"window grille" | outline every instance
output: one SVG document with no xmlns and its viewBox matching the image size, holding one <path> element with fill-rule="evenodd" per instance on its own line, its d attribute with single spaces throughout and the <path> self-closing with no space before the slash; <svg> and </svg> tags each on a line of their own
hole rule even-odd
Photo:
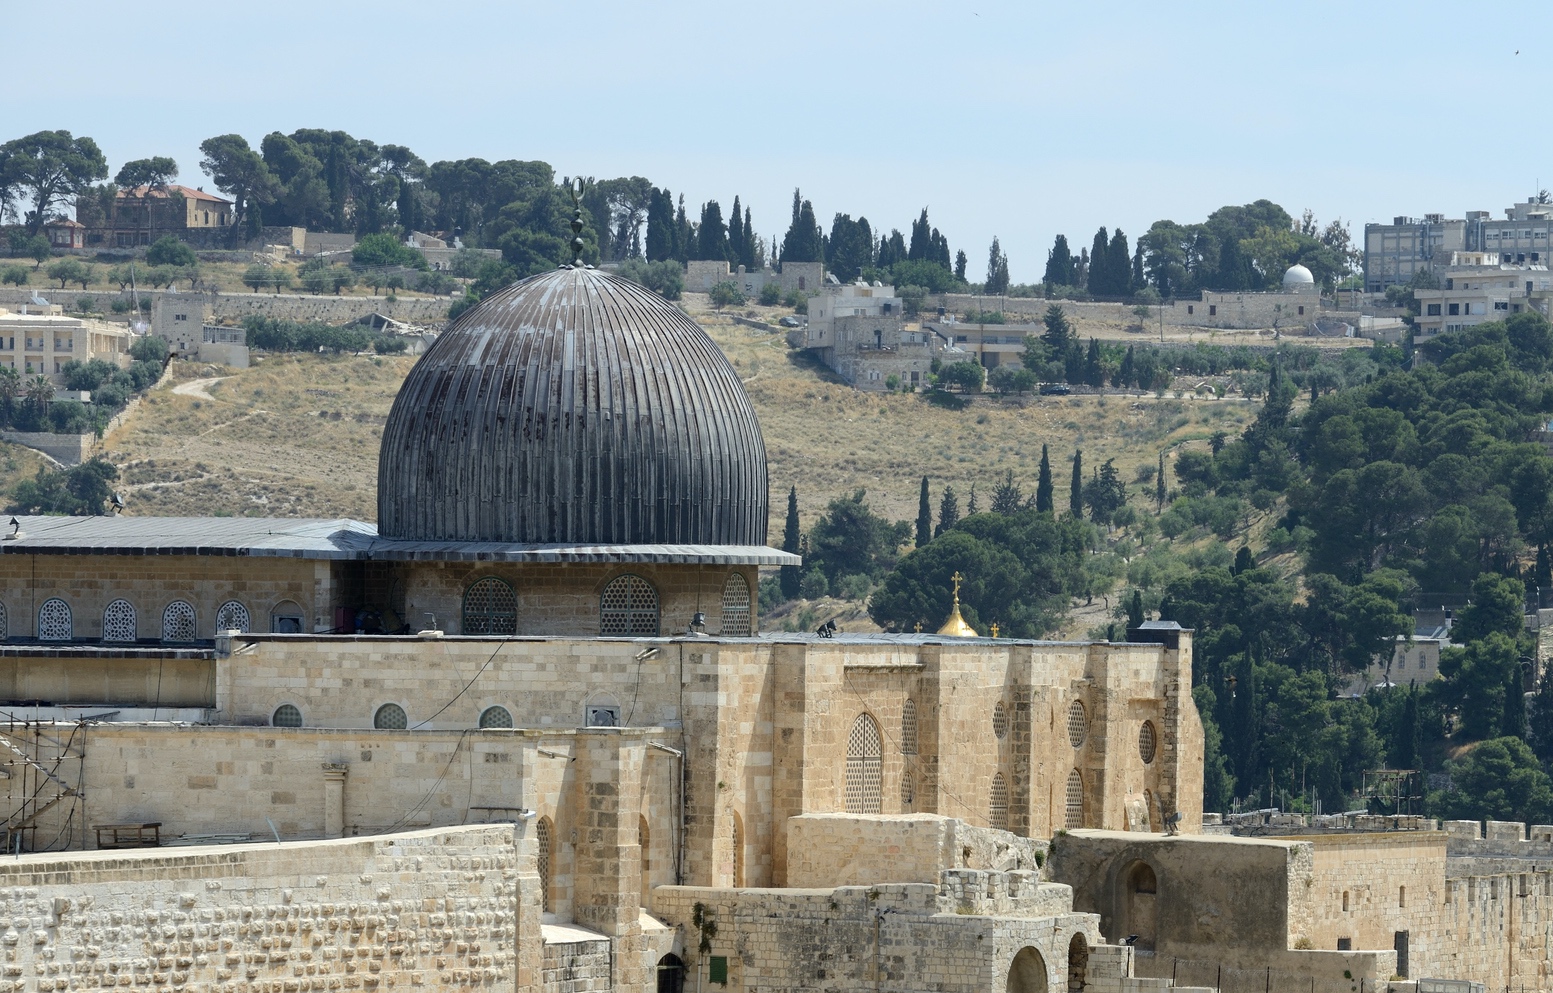
<svg viewBox="0 0 1553 993">
<path fill-rule="evenodd" d="M 516 635 L 516 593 L 512 586 L 499 578 L 487 577 L 472 584 L 466 591 L 463 603 L 463 633 L 467 635 Z"/>
<path fill-rule="evenodd" d="M 7 610 L 3 602 L 0 602 L 0 639 L 4 639 L 8 637 L 8 615 Z"/>
<path fill-rule="evenodd" d="M 1076 769 L 1070 772 L 1066 786 L 1066 797 L 1065 828 L 1070 830 L 1082 828 L 1084 824 L 1084 791 L 1081 773 Z"/>
<path fill-rule="evenodd" d="M 1008 830 L 1008 792 L 1005 777 L 1000 773 L 996 773 L 992 781 L 989 808 L 989 824 L 991 828 L 1001 830 Z"/>
<path fill-rule="evenodd" d="M 846 763 L 846 812 L 851 813 L 881 813 L 882 748 L 879 728 L 870 715 L 862 714 L 856 719 L 849 739 Z"/>
<path fill-rule="evenodd" d="M 553 830 L 549 819 L 542 817 L 536 823 L 537 870 L 541 881 L 542 907 L 543 912 L 552 912 L 551 887 Z"/>
<path fill-rule="evenodd" d="M 58 598 L 50 598 L 40 606 L 38 616 L 38 636 L 41 641 L 66 641 L 72 637 L 72 614 L 68 603 Z"/>
<path fill-rule="evenodd" d="M 1072 747 L 1077 748 L 1082 747 L 1087 737 L 1088 725 L 1087 713 L 1081 701 L 1076 700 L 1071 703 L 1068 711 L 1067 724 L 1068 734 Z"/>
<path fill-rule="evenodd" d="M 903 813 L 913 812 L 915 788 L 912 773 L 908 770 L 903 772 L 901 784 L 901 804 Z"/>
<path fill-rule="evenodd" d="M 723 590 L 722 601 L 722 635 L 732 637 L 747 637 L 752 634 L 751 599 L 750 587 L 745 577 L 737 572 L 728 577 Z"/>
<path fill-rule="evenodd" d="M 509 729 L 514 727 L 512 715 L 504 706 L 493 706 L 485 709 L 481 714 L 479 720 L 479 728 L 485 728 Z"/>
<path fill-rule="evenodd" d="M 1145 721 L 1140 729 L 1138 746 L 1140 757 L 1145 764 L 1151 764 L 1156 754 L 1157 745 L 1155 729 L 1151 722 Z"/>
<path fill-rule="evenodd" d="M 250 615 L 248 609 L 240 602 L 234 600 L 223 603 L 216 614 L 216 631 L 234 630 L 245 633 L 250 630 Z"/>
<path fill-rule="evenodd" d="M 600 628 L 602 636 L 657 636 L 659 632 L 659 601 L 656 589 L 644 579 L 636 575 L 628 574 L 616 578 L 607 585 L 601 597 L 601 621 Z"/>
<path fill-rule="evenodd" d="M 283 704 L 277 708 L 272 716 L 272 727 L 299 728 L 303 726 L 302 714 L 296 706 L 289 704 Z"/>
<path fill-rule="evenodd" d="M 103 617 L 102 638 L 103 642 L 134 642 L 137 638 L 137 617 L 135 607 L 125 599 L 116 599 L 105 608 Z"/>
<path fill-rule="evenodd" d="M 393 703 L 380 706 L 374 716 L 374 728 L 379 729 L 403 730 L 407 728 L 407 715 L 402 707 Z"/>
<path fill-rule="evenodd" d="M 162 620 L 162 641 L 172 643 L 186 643 L 195 641 L 195 612 L 193 607 L 185 601 L 178 600 L 171 603 L 165 608 Z"/>
<path fill-rule="evenodd" d="M 995 736 L 999 739 L 1005 738 L 1009 730 L 1009 723 L 1007 709 L 1004 702 L 1000 701 L 995 704 L 992 719 L 992 725 Z"/>
<path fill-rule="evenodd" d="M 901 723 L 901 752 L 905 755 L 918 755 L 918 724 L 915 700 L 907 699 L 903 705 Z"/>
</svg>

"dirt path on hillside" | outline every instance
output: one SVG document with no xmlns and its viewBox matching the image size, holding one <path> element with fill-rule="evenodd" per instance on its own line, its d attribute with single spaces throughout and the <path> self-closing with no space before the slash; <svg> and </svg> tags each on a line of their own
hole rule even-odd
<svg viewBox="0 0 1553 993">
<path fill-rule="evenodd" d="M 214 401 L 217 399 L 208 392 L 209 387 L 231 377 L 230 376 L 195 379 L 172 387 L 172 393 L 179 395 L 188 396 Z"/>
</svg>

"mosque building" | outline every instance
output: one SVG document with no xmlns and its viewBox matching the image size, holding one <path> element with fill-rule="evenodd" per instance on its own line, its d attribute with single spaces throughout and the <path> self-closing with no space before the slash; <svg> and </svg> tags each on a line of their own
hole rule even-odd
<svg viewBox="0 0 1553 993">
<path fill-rule="evenodd" d="M 836 636 L 758 633 L 757 570 L 798 561 L 766 545 L 768 472 L 758 420 L 733 368 L 701 329 L 654 293 L 578 263 L 513 284 L 459 316 L 411 370 L 383 431 L 377 526 L 349 520 L 25 517 L 0 544 L 0 787 L 7 813 L 0 864 L 0 990 L 134 988 L 288 991 L 411 988 L 545 991 L 894 990 L 1134 993 L 1168 988 L 1179 910 L 1198 898 L 1193 873 L 1210 871 L 1201 854 L 1255 847 L 1238 880 L 1276 903 L 1308 844 L 1200 837 L 1204 734 L 1191 694 L 1191 633 L 1156 621 L 1116 644 L 1017 641 L 979 636 L 955 611 L 944 633 Z M 1395 951 L 1294 951 L 1316 925 L 1283 903 L 1282 917 L 1247 931 L 1229 967 L 1262 975 L 1247 949 L 1278 946 L 1278 970 L 1316 993 L 1347 993 L 1345 975 L 1383 984 L 1397 968 Z"/>
</svg>

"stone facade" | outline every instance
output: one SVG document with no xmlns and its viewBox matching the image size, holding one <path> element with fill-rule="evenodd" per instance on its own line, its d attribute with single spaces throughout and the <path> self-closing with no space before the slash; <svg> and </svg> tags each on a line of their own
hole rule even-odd
<svg viewBox="0 0 1553 993">
<path fill-rule="evenodd" d="M 810 294 L 820 291 L 824 287 L 825 276 L 823 263 L 784 263 L 779 270 L 768 268 L 757 271 L 748 271 L 741 265 L 733 270 L 726 261 L 692 260 L 686 264 L 685 289 L 694 292 L 705 292 L 719 282 L 733 282 L 746 297 L 756 297 L 768 283 L 775 283 L 784 294 L 795 291 Z"/>
</svg>

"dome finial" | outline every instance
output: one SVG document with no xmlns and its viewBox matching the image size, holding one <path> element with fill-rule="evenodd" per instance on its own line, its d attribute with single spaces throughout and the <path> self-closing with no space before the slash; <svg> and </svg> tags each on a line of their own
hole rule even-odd
<svg viewBox="0 0 1553 993">
<path fill-rule="evenodd" d="M 583 264 L 581 258 L 585 243 L 581 235 L 584 225 L 582 214 L 581 200 L 585 187 L 584 181 L 580 176 L 567 183 L 568 191 L 571 195 L 574 205 L 574 216 L 571 222 L 571 226 L 574 236 L 571 242 L 571 247 L 573 254 L 572 266 L 579 269 Z"/>
<path fill-rule="evenodd" d="M 957 570 L 951 578 L 954 584 L 953 601 L 953 608 L 949 617 L 939 630 L 937 634 L 955 637 L 976 637 L 977 633 L 963 618 L 960 611 L 959 594 L 961 584 L 964 578 Z"/>
</svg>

